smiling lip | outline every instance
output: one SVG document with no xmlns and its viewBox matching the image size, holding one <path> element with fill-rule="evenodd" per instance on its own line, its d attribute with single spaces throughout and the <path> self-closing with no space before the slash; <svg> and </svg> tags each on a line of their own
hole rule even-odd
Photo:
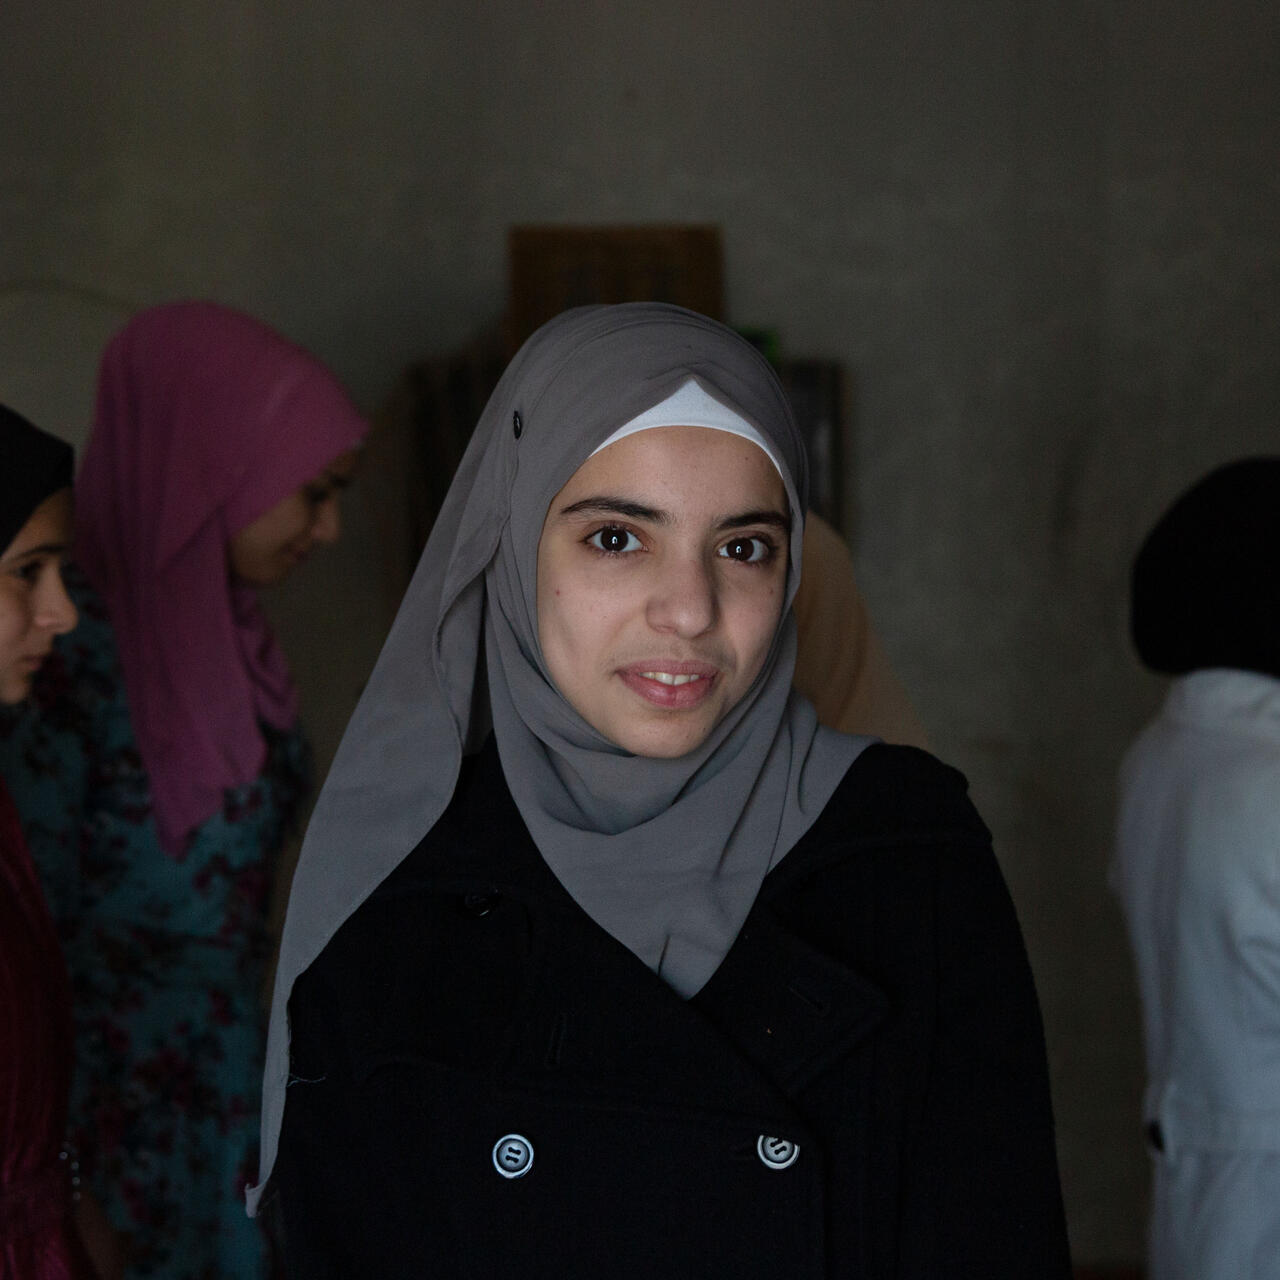
<svg viewBox="0 0 1280 1280">
<path fill-rule="evenodd" d="M 640 661 L 619 669 L 618 674 L 627 687 L 655 706 L 666 709 L 679 710 L 689 709 L 698 705 L 708 696 L 715 684 L 720 671 L 716 666 L 706 663 L 655 659 Z"/>
</svg>

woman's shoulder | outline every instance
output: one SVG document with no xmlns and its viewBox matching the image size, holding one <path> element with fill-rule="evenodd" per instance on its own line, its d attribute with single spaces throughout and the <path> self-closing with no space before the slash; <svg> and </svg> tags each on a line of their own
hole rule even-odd
<svg viewBox="0 0 1280 1280">
<path fill-rule="evenodd" d="M 920 748 L 875 742 L 859 754 L 811 827 L 765 880 L 771 900 L 791 887 L 830 874 L 876 877 L 881 891 L 892 895 L 891 884 L 914 893 L 925 880 L 966 874 L 963 869 L 995 864 L 990 833 L 970 801 L 965 776 Z"/>
<path fill-rule="evenodd" d="M 831 796 L 812 833 L 881 842 L 887 839 L 912 842 L 946 840 L 990 842 L 990 834 L 969 798 L 966 776 L 928 752 L 916 747 L 876 742 L 860 752 Z"/>
</svg>

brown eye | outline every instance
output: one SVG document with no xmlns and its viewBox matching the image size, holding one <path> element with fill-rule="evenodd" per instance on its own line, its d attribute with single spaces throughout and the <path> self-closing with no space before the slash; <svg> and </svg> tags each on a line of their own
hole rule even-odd
<svg viewBox="0 0 1280 1280">
<path fill-rule="evenodd" d="M 759 563 L 769 558 L 773 551 L 773 546 L 761 537 L 739 537 L 730 540 L 720 548 L 719 554 L 724 557 L 744 563 Z"/>
<path fill-rule="evenodd" d="M 616 554 L 630 552 L 640 549 L 641 543 L 631 532 L 620 527 L 607 526 L 596 531 L 587 538 L 588 544 L 608 554 Z"/>
</svg>

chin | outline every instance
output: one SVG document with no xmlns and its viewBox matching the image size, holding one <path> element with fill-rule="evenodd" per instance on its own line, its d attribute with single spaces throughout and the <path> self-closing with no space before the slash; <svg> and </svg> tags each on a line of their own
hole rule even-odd
<svg viewBox="0 0 1280 1280">
<path fill-rule="evenodd" d="M 688 726 L 668 726 L 656 727 L 654 732 L 634 731 L 613 739 L 620 746 L 634 755 L 653 759 L 678 759 L 695 751 L 705 743 L 716 725 L 712 724 L 695 728 Z"/>
<path fill-rule="evenodd" d="M 23 701 L 29 693 L 32 685 L 32 677 L 24 675 L 13 675 L 5 677 L 0 677 L 0 705 L 14 705 Z"/>
</svg>

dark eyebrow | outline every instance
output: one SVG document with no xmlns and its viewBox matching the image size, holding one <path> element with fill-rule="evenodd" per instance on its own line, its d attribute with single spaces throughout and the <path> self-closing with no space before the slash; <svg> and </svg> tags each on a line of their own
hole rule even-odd
<svg viewBox="0 0 1280 1280">
<path fill-rule="evenodd" d="M 596 495 L 573 503 L 561 509 L 560 515 L 589 514 L 611 514 L 651 523 L 670 524 L 671 520 L 669 513 L 630 500 L 602 495 Z"/>
<path fill-rule="evenodd" d="M 561 508 L 560 515 L 615 515 L 656 524 L 669 525 L 672 521 L 669 513 L 634 501 L 605 495 L 595 495 Z M 726 516 L 716 522 L 716 530 L 723 531 L 753 524 L 773 527 L 783 532 L 789 532 L 791 525 L 788 516 L 774 509 L 760 509 Z"/>
<path fill-rule="evenodd" d="M 779 511 L 772 509 L 750 511 L 727 517 L 718 522 L 717 529 L 721 531 L 747 525 L 765 525 L 773 527 L 783 532 L 790 532 L 791 524 L 789 517 Z"/>
</svg>

